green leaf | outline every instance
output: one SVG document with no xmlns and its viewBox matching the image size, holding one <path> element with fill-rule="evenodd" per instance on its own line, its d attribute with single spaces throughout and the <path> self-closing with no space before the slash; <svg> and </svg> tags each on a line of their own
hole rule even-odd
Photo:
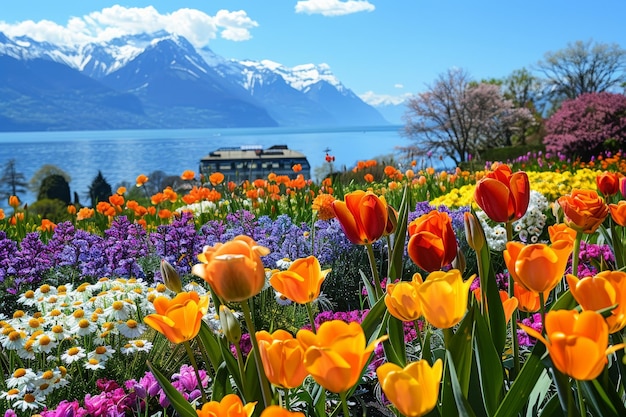
<svg viewBox="0 0 626 417">
<path fill-rule="evenodd" d="M 151 363 L 147 360 L 147 365 L 150 370 L 157 380 L 162 388 L 175 411 L 182 417 L 197 417 L 197 412 L 191 405 L 182 395 L 182 394 L 173 387 L 169 379 L 162 374 L 157 368 L 153 367 Z"/>
<path fill-rule="evenodd" d="M 452 391 L 456 405 L 458 414 L 454 414 L 460 417 L 475 417 L 475 413 L 474 413 L 465 396 L 459 383 L 459 378 L 457 374 L 451 352 L 447 351 L 446 353 L 447 357 L 447 367 L 449 370 L 450 379 L 451 381 Z"/>
<path fill-rule="evenodd" d="M 406 346 L 404 338 L 404 323 L 388 313 L 386 315 L 387 326 L 389 338 L 383 344 L 386 355 L 389 348 L 393 350 L 394 354 L 394 358 L 387 357 L 388 360 L 400 366 L 404 367 L 406 364 Z"/>
<path fill-rule="evenodd" d="M 451 339 L 449 345 L 445 347 L 451 354 L 455 364 L 455 369 L 458 376 L 461 389 L 466 397 L 468 392 L 473 357 L 472 353 L 474 333 L 474 318 L 475 312 L 472 307 L 467 313 Z"/>
<path fill-rule="evenodd" d="M 370 280 L 362 270 L 359 270 L 363 283 L 364 283 L 367 294 L 369 306 L 373 306 L 375 305 L 377 301 L 376 296 L 376 292 L 370 281 Z"/>
<path fill-rule="evenodd" d="M 198 338 L 204 347 L 213 369 L 217 369 L 223 361 L 219 344 L 218 338 L 210 328 L 208 324 L 202 319 L 200 330 L 198 334 Z"/>
<path fill-rule="evenodd" d="M 494 347 L 499 354 L 503 353 L 507 337 L 507 324 L 501 299 L 494 271 L 489 260 L 491 254 L 486 244 L 481 251 L 482 265 L 487 265 L 482 272 L 487 274 L 486 285 L 486 296 L 488 309 L 489 325 Z"/>
<path fill-rule="evenodd" d="M 246 402 L 250 402 L 257 401 L 259 405 L 264 403 L 263 395 L 262 394 L 259 376 L 259 372 L 264 372 L 263 366 L 257 367 L 255 356 L 252 351 L 248 355 L 244 369 L 245 375 L 245 398 Z M 264 373 L 262 377 L 265 377 Z"/>
<path fill-rule="evenodd" d="M 408 186 L 404 186 L 402 201 L 398 210 L 398 221 L 394 235 L 394 241 L 393 248 L 389 262 L 388 269 L 388 275 L 389 279 L 394 280 L 402 277 L 402 273 L 404 261 L 404 251 L 408 222 L 408 214 L 410 210 L 410 194 L 408 191 Z"/>
<path fill-rule="evenodd" d="M 215 376 L 213 380 L 212 390 L 211 395 L 211 400 L 216 401 L 221 401 L 226 394 L 235 393 L 230 382 L 230 374 L 225 362 L 217 368 Z"/>
<path fill-rule="evenodd" d="M 384 296 L 373 305 L 361 323 L 361 327 L 363 328 L 365 334 L 366 340 L 370 341 L 371 339 L 379 337 L 379 334 L 382 328 L 382 324 L 384 316 L 387 311 L 386 306 L 384 302 Z"/>
<path fill-rule="evenodd" d="M 583 395 L 587 402 L 594 411 L 594 415 L 605 417 L 617 416 L 626 416 L 626 408 L 622 399 L 617 394 L 615 388 L 609 382 L 606 390 L 599 382 L 599 378 L 592 381 L 580 381 L 580 385 Z"/>
<path fill-rule="evenodd" d="M 504 373 L 500 356 L 495 347 L 491 338 L 491 333 L 484 318 L 479 314 L 475 314 L 476 333 L 474 338 L 476 363 L 481 387 L 483 404 L 486 410 L 488 415 L 492 415 L 500 404 L 503 392 Z"/>
</svg>

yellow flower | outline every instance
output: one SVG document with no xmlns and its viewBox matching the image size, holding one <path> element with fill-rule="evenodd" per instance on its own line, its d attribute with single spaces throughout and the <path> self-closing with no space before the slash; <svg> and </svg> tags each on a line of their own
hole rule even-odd
<svg viewBox="0 0 626 417">
<path fill-rule="evenodd" d="M 386 363 L 377 368 L 376 372 L 384 394 L 398 410 L 402 414 L 409 417 L 417 417 L 425 415 L 433 409 L 437 403 L 443 367 L 441 359 L 438 359 L 431 368 L 426 359 L 410 363 L 404 368 L 392 363 Z"/>
<path fill-rule="evenodd" d="M 256 332 L 256 336 L 260 354 L 266 376 L 271 383 L 282 388 L 295 388 L 301 385 L 308 373 L 304 366 L 304 350 L 299 341 L 288 332 L 284 330 L 280 329 L 271 334 L 266 331 L 262 331 Z"/>
<path fill-rule="evenodd" d="M 429 274 L 424 283 L 419 286 L 418 293 L 422 307 L 422 312 L 426 320 L 434 326 L 441 329 L 450 328 L 459 323 L 466 313 L 467 309 L 469 290 L 474 276 L 463 282 L 461 272 L 455 268 L 447 272 L 441 271 L 436 271 Z"/>
<path fill-rule="evenodd" d="M 162 296 L 157 297 L 153 302 L 156 312 L 145 317 L 144 322 L 161 333 L 173 343 L 178 344 L 193 339 L 198 333 L 200 328 L 202 317 L 207 313 L 209 302 L 208 296 L 204 296 L 200 297 L 196 292 L 181 292 L 172 299 Z"/>
<path fill-rule="evenodd" d="M 212 247 L 206 246 L 203 251 L 198 257 L 202 263 L 192 266 L 192 273 L 204 279 L 210 286 L 213 292 L 226 302 L 236 302 L 245 300 L 259 293 L 265 284 L 265 272 L 261 257 L 269 253 L 269 249 L 256 244 L 256 242 L 247 236 L 239 235 L 232 240 L 223 244 L 219 243 Z"/>
<path fill-rule="evenodd" d="M 329 391 L 336 393 L 345 392 L 359 382 L 362 371 L 378 343 L 386 339 L 386 335 L 377 339 L 368 345 L 362 327 L 356 322 L 346 323 L 340 320 L 333 320 L 322 323 L 319 328 L 317 334 L 307 329 L 299 330 L 296 337 L 305 350 L 304 364 L 306 369 L 317 383 Z"/>
<path fill-rule="evenodd" d="M 257 402 L 252 402 L 244 405 L 239 397 L 234 394 L 228 394 L 223 397 L 221 401 L 211 401 L 203 405 L 201 409 L 196 411 L 198 416 L 199 417 L 251 417 Z"/>
<path fill-rule="evenodd" d="M 322 270 L 319 262 L 317 258 L 313 256 L 306 257 L 295 260 L 286 271 L 281 271 L 276 273 L 271 276 L 270 281 L 271 286 L 277 291 L 296 303 L 303 304 L 311 302 L 319 297 L 321 286 L 330 269 Z"/>
<path fill-rule="evenodd" d="M 410 282 L 403 281 L 396 283 L 391 283 L 387 285 L 384 301 L 390 314 L 400 320 L 405 322 L 417 320 L 421 316 L 422 312 L 420 300 L 417 293 L 419 288 L 423 281 L 419 273 L 415 273 Z"/>
</svg>

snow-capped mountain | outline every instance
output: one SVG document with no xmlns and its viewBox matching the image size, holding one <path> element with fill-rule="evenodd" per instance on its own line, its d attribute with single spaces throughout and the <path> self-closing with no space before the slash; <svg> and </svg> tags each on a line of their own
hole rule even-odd
<svg viewBox="0 0 626 417">
<path fill-rule="evenodd" d="M 94 43 L 71 47 L 33 40 L 27 37 L 9 38 L 0 32 L 0 130 L 37 128 L 56 129 L 87 129 L 116 126 L 127 128 L 306 126 L 335 126 L 387 124 L 386 120 L 371 106 L 365 103 L 335 77 L 327 65 L 306 64 L 290 68 L 269 60 L 259 62 L 230 60 L 217 55 L 207 47 L 197 50 L 183 37 L 162 32 L 120 37 L 105 43 Z M 52 80 L 40 71 L 49 71 L 52 66 L 57 73 L 64 66 L 62 79 Z M 74 86 L 82 86 L 68 91 L 64 98 L 62 85 Z M 83 118 L 74 113 L 89 110 L 89 115 Z M 20 112 L 14 112 L 14 106 L 22 106 Z M 104 123 L 98 124 L 97 115 L 102 117 Z M 67 113 L 73 114 L 71 120 L 67 120 Z M 88 125 L 81 123 L 82 119 L 90 121 Z M 31 109 L 24 103 L 31 103 Z"/>
</svg>

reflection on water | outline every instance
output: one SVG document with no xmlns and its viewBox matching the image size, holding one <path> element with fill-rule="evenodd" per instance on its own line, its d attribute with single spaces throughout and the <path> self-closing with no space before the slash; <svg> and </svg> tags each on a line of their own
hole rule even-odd
<svg viewBox="0 0 626 417">
<path fill-rule="evenodd" d="M 36 132 L 0 133 L 0 165 L 12 158 L 16 160 L 16 168 L 29 180 L 35 172 L 45 164 L 53 164 L 67 172 L 71 177 L 70 187 L 72 192 L 77 192 L 82 202 L 86 201 L 89 186 L 99 170 L 114 188 L 124 181 L 133 183 L 138 174 L 149 174 L 157 170 L 173 175 L 178 175 L 187 169 L 198 170 L 199 158 L 222 146 L 259 145 L 266 147 L 277 144 L 284 144 L 307 155 L 314 175 L 315 169 L 326 163 L 324 157 L 327 148 L 335 158 L 336 169 L 351 169 L 357 161 L 395 153 L 395 146 L 405 146 L 410 142 L 400 134 L 401 126 L 386 127 L 342 129 L 337 130 L 270 128 L 256 129 L 145 130 L 78 132 Z M 32 194 L 23 199 L 29 202 L 36 200 Z"/>
</svg>

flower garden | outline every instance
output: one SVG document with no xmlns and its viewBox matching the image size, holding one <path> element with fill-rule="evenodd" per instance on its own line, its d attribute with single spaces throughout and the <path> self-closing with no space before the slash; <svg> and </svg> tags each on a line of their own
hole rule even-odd
<svg viewBox="0 0 626 417">
<path fill-rule="evenodd" d="M 253 182 L 227 183 L 219 172 L 201 180 L 191 171 L 182 172 L 183 187 L 148 195 L 141 191 L 149 178 L 140 174 L 132 190 L 122 189 L 93 208 L 68 206 L 68 221 L 56 223 L 33 216 L 15 195 L 9 199 L 10 209 L 0 212 L 0 344 L 0 407 L 6 416 L 358 416 L 626 416 L 626 395 L 623 329 L 626 325 L 626 178 L 626 160 L 619 154 L 600 156 L 586 163 L 538 153 L 473 171 L 436 172 L 431 168 L 403 170 L 371 161 L 358 162 L 350 180 L 338 175 L 316 182 L 273 175 Z"/>
</svg>

